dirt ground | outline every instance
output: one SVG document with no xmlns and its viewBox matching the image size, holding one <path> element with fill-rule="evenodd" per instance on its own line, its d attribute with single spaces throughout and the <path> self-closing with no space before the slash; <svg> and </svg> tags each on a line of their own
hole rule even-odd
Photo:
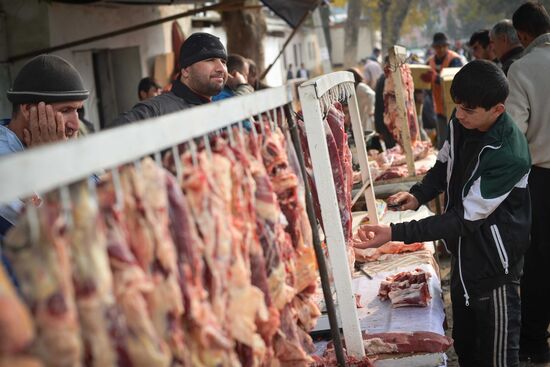
<svg viewBox="0 0 550 367">
<path fill-rule="evenodd" d="M 450 337 L 452 336 L 452 312 L 450 296 L 449 290 L 450 280 L 450 258 L 447 256 L 440 256 L 439 260 L 440 262 L 440 267 L 442 283 L 443 294 L 448 327 L 446 331 L 446 335 Z M 448 367 L 459 367 L 458 360 L 454 350 L 451 346 L 451 349 L 447 352 L 448 360 Z M 520 367 L 550 367 L 550 363 L 542 364 L 538 364 L 526 362 L 520 362 Z"/>
</svg>

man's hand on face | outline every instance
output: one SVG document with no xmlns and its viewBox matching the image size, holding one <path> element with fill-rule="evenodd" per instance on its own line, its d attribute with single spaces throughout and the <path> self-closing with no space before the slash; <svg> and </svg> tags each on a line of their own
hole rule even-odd
<svg viewBox="0 0 550 367">
<path fill-rule="evenodd" d="M 241 84 L 245 84 L 247 83 L 247 79 L 239 71 L 235 71 L 229 74 L 228 73 L 228 78 L 226 84 L 229 88 L 234 89 L 235 89 Z"/>
<path fill-rule="evenodd" d="M 63 116 L 60 112 L 54 112 L 54 111 L 51 105 L 47 105 L 43 102 L 40 102 L 39 104 L 30 108 L 29 119 L 29 128 L 24 129 L 24 136 L 25 144 L 29 147 L 67 139 L 65 132 L 65 124 Z"/>
</svg>

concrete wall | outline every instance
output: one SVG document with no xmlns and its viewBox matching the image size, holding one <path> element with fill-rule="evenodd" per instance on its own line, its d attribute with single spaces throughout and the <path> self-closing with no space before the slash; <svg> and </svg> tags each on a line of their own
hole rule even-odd
<svg viewBox="0 0 550 367">
<path fill-rule="evenodd" d="M 358 42 L 358 46 L 356 60 L 358 62 L 362 59 L 371 55 L 374 47 L 380 47 L 381 35 L 380 37 L 379 31 L 373 34 L 367 26 L 362 26 L 359 31 Z M 332 61 L 333 65 L 341 66 L 344 61 L 345 33 L 343 24 L 339 24 L 331 28 L 332 54 Z"/>
<path fill-rule="evenodd" d="M 7 39 L 7 55 L 11 56 L 30 51 L 49 47 L 97 35 L 190 10 L 190 5 L 151 6 L 147 5 L 118 5 L 103 3 L 88 5 L 76 5 L 57 3 L 50 3 L 34 0 L 0 0 L 1 9 L 6 13 Z M 88 119 L 95 123 L 98 121 L 97 102 L 92 59 L 92 51 L 100 49 L 113 49 L 139 45 L 142 76 L 151 75 L 155 56 L 171 51 L 171 22 L 60 51 L 54 53 L 70 61 L 82 75 L 86 86 L 92 93 L 85 105 Z M 9 72 L 0 73 L 4 75 L 9 74 L 13 79 L 25 61 L 9 64 Z M 189 35 L 190 25 L 190 18 L 180 18 L 179 22 L 185 34 Z M 5 78 L 0 78 L 0 89 L 3 91 L 8 89 L 11 83 L 5 84 Z M 0 92 L 0 107 L 4 105 L 5 94 Z M 130 92 L 137 96 L 136 92 L 138 79 Z M 2 108 L 0 117 L 7 116 L 7 111 Z"/>
</svg>

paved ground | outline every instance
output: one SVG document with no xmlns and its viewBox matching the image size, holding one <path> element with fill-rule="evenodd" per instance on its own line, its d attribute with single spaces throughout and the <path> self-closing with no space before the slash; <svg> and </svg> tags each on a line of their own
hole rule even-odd
<svg viewBox="0 0 550 367">
<path fill-rule="evenodd" d="M 446 336 L 451 336 L 452 332 L 452 313 L 450 297 L 449 291 L 450 271 L 450 257 L 440 258 L 440 268 L 442 279 L 442 286 L 444 297 L 444 301 L 446 312 L 448 328 L 446 331 Z M 458 360 L 453 348 L 451 348 L 447 353 L 448 359 L 448 367 L 459 367 Z M 550 363 L 542 364 L 537 364 L 524 362 L 520 364 L 520 367 L 550 367 Z"/>
</svg>

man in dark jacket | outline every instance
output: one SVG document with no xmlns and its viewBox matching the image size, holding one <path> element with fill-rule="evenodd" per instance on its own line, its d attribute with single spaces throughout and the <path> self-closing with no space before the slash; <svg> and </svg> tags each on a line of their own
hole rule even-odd
<svg viewBox="0 0 550 367">
<path fill-rule="evenodd" d="M 210 102 L 212 97 L 216 95 L 223 89 L 228 77 L 226 65 L 227 55 L 225 48 L 218 37 L 207 33 L 197 32 L 188 37 L 181 47 L 180 52 L 180 64 L 182 68 L 180 72 L 180 78 L 173 81 L 171 91 L 140 102 L 131 109 L 115 119 L 111 126 L 117 126 L 127 123 L 159 116 L 175 112 Z"/>
<path fill-rule="evenodd" d="M 498 58 L 501 64 L 503 71 L 507 76 L 508 70 L 513 62 L 521 57 L 523 50 L 523 48 L 520 42 L 516 31 L 511 20 L 505 19 L 500 21 L 491 29 L 490 34 L 491 43 L 492 43 L 495 54 Z"/>
<path fill-rule="evenodd" d="M 508 94 L 508 85 L 505 75 L 494 63 L 484 60 L 475 60 L 466 65 L 456 74 L 451 87 L 451 95 L 457 106 L 449 125 L 449 134 L 438 156 L 436 164 L 428 172 L 423 180 L 411 188 L 410 192 L 400 192 L 389 198 L 388 203 L 398 205 L 399 209 L 416 209 L 445 191 L 445 212 L 422 220 L 369 227 L 373 238 L 362 247 L 376 247 L 390 240 L 408 243 L 443 239 L 452 256 L 451 293 L 453 312 L 453 332 L 454 344 L 461 366 L 518 366 L 520 317 L 519 281 L 523 264 L 523 255 L 529 244 L 530 217 L 530 200 L 527 182 L 531 164 L 527 141 L 505 110 L 504 103 Z"/>
</svg>

